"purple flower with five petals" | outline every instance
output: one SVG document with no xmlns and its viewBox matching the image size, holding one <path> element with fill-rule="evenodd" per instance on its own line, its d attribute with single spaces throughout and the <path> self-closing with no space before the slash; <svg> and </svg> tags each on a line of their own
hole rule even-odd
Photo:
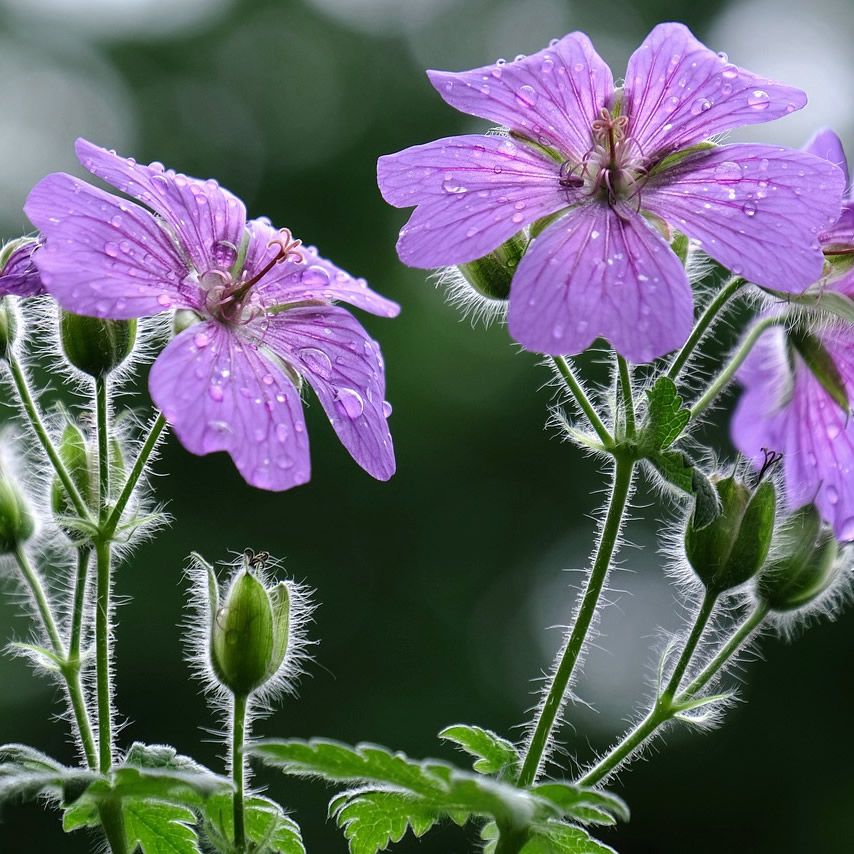
<svg viewBox="0 0 854 854">
<path fill-rule="evenodd" d="M 462 264 L 482 257 L 528 226 L 537 234 L 515 272 L 509 299 L 509 330 L 527 349 L 554 355 L 580 352 L 601 336 L 632 361 L 649 361 L 682 345 L 692 326 L 692 296 L 685 270 L 663 236 L 672 227 L 694 239 L 705 252 L 740 276 L 787 291 L 801 291 L 821 275 L 822 255 L 814 237 L 838 216 L 843 182 L 840 170 L 811 155 L 769 145 L 699 145 L 713 136 L 738 126 L 773 120 L 803 107 L 807 97 L 799 90 L 753 75 L 706 48 L 681 24 L 658 25 L 630 58 L 623 90 L 615 89 L 611 72 L 583 33 L 571 33 L 535 55 L 459 73 L 428 71 L 429 78 L 445 101 L 463 112 L 502 124 L 510 135 L 468 135 L 443 139 L 379 158 L 378 183 L 386 200 L 397 207 L 418 206 L 397 242 L 402 261 L 423 268 Z"/>
<path fill-rule="evenodd" d="M 838 323 L 813 332 L 834 368 L 835 381 L 843 386 L 845 395 L 834 394 L 810 368 L 781 326 L 764 332 L 737 375 L 745 390 L 736 408 L 731 427 L 733 442 L 740 451 L 761 465 L 764 448 L 782 452 L 788 504 L 793 509 L 813 500 L 840 540 L 854 540 L 854 422 L 851 418 L 850 401 L 854 400 L 854 326 Z M 838 262 L 854 255 L 854 194 L 849 193 L 839 220 L 819 238 L 827 256 Z M 848 180 L 847 165 L 839 138 L 830 130 L 819 132 L 805 148 L 841 166 Z M 854 299 L 854 266 L 845 262 L 821 284 L 825 291 L 833 291 Z"/>
<path fill-rule="evenodd" d="M 395 317 L 400 308 L 293 238 L 287 230 L 276 231 L 266 219 L 247 220 L 244 203 L 214 182 L 185 177 L 156 163 L 145 166 L 78 139 L 77 155 L 88 170 L 145 206 L 126 201 L 61 172 L 48 175 L 31 192 L 24 210 L 47 239 L 36 259 L 45 287 L 64 309 L 80 314 L 115 319 L 135 318 L 173 309 L 188 309 L 200 320 L 177 335 L 157 358 L 149 378 L 150 392 L 184 446 L 196 455 L 226 450 L 247 482 L 262 489 L 283 490 L 309 481 L 310 461 L 299 389 L 303 378 L 311 385 L 340 439 L 355 460 L 372 476 L 385 481 L 395 472 L 394 452 L 386 420 L 391 408 L 385 400 L 384 366 L 378 345 L 348 311 L 332 303 L 341 300 L 380 316 Z"/>
<path fill-rule="evenodd" d="M 42 242 L 39 238 L 25 237 L 12 241 L 0 250 L 0 298 L 9 295 L 24 297 L 34 296 L 44 293 L 44 287 L 38 270 L 33 259 L 34 253 L 40 249 Z"/>
</svg>

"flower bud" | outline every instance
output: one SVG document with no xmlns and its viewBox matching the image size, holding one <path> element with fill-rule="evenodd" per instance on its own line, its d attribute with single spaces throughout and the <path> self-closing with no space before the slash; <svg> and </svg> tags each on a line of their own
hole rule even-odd
<svg viewBox="0 0 854 854">
<path fill-rule="evenodd" d="M 58 452 L 72 480 L 86 503 L 93 507 L 93 477 L 86 440 L 80 428 L 74 422 L 68 422 L 64 430 L 58 446 Z M 77 514 L 65 488 L 57 476 L 51 484 L 50 502 L 53 515 L 59 519 Z M 78 539 L 78 534 L 63 527 L 64 532 L 73 540 Z"/>
<path fill-rule="evenodd" d="M 757 580 L 757 596 L 773 610 L 783 612 L 803 608 L 821 596 L 830 586 L 838 575 L 840 564 L 837 560 L 838 545 L 831 528 L 823 522 L 814 504 L 808 504 L 791 514 L 781 525 L 771 558 Z"/>
<path fill-rule="evenodd" d="M 16 339 L 18 324 L 16 309 L 12 300 L 8 297 L 2 297 L 0 300 L 0 359 L 6 359 L 9 355 Z"/>
<path fill-rule="evenodd" d="M 721 506 L 721 514 L 705 527 L 697 527 L 695 515 L 689 520 L 685 535 L 686 556 L 691 566 L 709 591 L 721 593 L 744 583 L 756 574 L 765 562 L 773 534 L 776 505 L 775 489 L 770 481 L 762 481 L 754 491 L 733 476 L 713 481 Z"/>
<path fill-rule="evenodd" d="M 517 267 L 527 247 L 527 238 L 521 233 L 514 236 L 489 254 L 471 262 L 459 265 L 459 270 L 466 280 L 479 295 L 493 300 L 506 300 L 509 296 L 511 283 Z"/>
<path fill-rule="evenodd" d="M 11 478 L 6 470 L 0 466 L 0 554 L 9 554 L 13 552 L 33 535 L 35 526 L 34 521 L 25 499 L 18 486 Z"/>
<path fill-rule="evenodd" d="M 60 337 L 63 353 L 70 364 L 82 372 L 94 378 L 103 378 L 117 368 L 131 354 L 136 338 L 137 320 L 112 320 L 76 315 L 62 310 L 60 317 Z"/>
<path fill-rule="evenodd" d="M 287 586 L 283 581 L 269 590 L 254 573 L 248 560 L 232 582 L 224 603 L 219 607 L 217 587 L 213 570 L 209 568 L 209 594 L 212 617 L 210 644 L 210 657 L 217 680 L 236 696 L 247 696 L 263 686 L 277 674 L 285 659 L 288 645 L 290 613 L 290 599 Z"/>
</svg>

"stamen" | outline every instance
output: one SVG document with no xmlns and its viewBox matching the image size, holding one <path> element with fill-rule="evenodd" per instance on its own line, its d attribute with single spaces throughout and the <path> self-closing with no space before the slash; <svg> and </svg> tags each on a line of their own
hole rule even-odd
<svg viewBox="0 0 854 854">
<path fill-rule="evenodd" d="M 302 240 L 293 238 L 289 229 L 285 228 L 279 230 L 278 236 L 269 242 L 267 248 L 278 247 L 278 251 L 262 269 L 249 279 L 239 284 L 229 296 L 240 300 L 247 291 L 261 279 L 276 265 L 291 259 L 296 263 L 304 263 L 304 257 L 299 250 Z"/>
</svg>

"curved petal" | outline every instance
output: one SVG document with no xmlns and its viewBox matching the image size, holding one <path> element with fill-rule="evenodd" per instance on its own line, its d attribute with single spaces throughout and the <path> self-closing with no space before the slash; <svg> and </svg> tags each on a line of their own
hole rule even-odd
<svg viewBox="0 0 854 854">
<path fill-rule="evenodd" d="M 384 365 L 379 346 L 347 310 L 326 306 L 298 308 L 267 318 L 263 344 L 291 364 L 312 386 L 341 442 L 360 466 L 378 480 L 388 480 L 395 472 L 395 462 L 393 446 L 387 422 L 390 407 L 385 401 Z"/>
<path fill-rule="evenodd" d="M 401 260 L 411 266 L 426 268 L 464 263 L 483 257 L 529 224 L 578 200 L 578 190 L 567 191 L 560 186 L 560 165 L 547 156 L 526 145 L 498 136 L 469 135 L 442 139 L 380 158 L 378 165 L 379 186 L 385 198 L 396 206 L 419 205 L 401 232 L 397 247 Z"/>
<path fill-rule="evenodd" d="M 144 166 L 131 158 L 124 158 L 82 139 L 77 139 L 76 154 L 85 168 L 119 190 L 142 202 L 158 214 L 172 227 L 196 270 L 202 274 L 213 269 L 228 269 L 234 261 L 241 241 L 246 220 L 245 207 L 239 199 L 212 180 L 204 181 L 166 170 L 159 162 Z"/>
<path fill-rule="evenodd" d="M 824 261 L 816 236 L 834 222 L 839 214 L 843 180 L 841 171 L 827 161 L 802 152 L 773 146 L 743 144 L 723 146 L 694 155 L 653 176 L 642 190 L 642 206 L 701 243 L 702 250 L 736 274 L 757 284 L 788 291 L 801 291 L 820 278 Z"/>
<path fill-rule="evenodd" d="M 254 287 L 255 292 L 262 304 L 268 308 L 275 305 L 308 301 L 328 303 L 335 301 L 347 302 L 373 314 L 385 317 L 396 317 L 400 311 L 399 305 L 370 289 L 364 278 L 356 278 L 319 255 L 315 247 L 300 247 L 301 261 L 289 260 L 278 263 L 264 275 Z M 251 236 L 244 267 L 246 275 L 250 277 L 265 267 L 275 256 L 277 249 L 269 245 L 278 234 L 267 220 L 252 220 L 247 225 Z"/>
<path fill-rule="evenodd" d="M 618 352 L 634 362 L 648 362 L 680 346 L 687 339 L 693 320 L 691 292 L 684 269 L 661 235 L 634 211 L 623 209 L 618 213 L 605 204 L 595 203 L 573 210 L 549 226 L 534 242 L 520 263 L 511 286 L 508 326 L 513 337 L 529 350 L 555 355 L 581 352 L 598 337 L 606 338 Z"/>
<path fill-rule="evenodd" d="M 248 483 L 261 489 L 280 491 L 308 482 L 310 475 L 308 443 L 299 393 L 282 369 L 257 350 L 256 346 L 240 338 L 224 326 L 211 322 L 192 326 L 172 340 L 153 365 L 149 381 L 151 395 L 186 449 L 198 456 L 224 450 L 231 456 L 238 470 Z"/>
<path fill-rule="evenodd" d="M 832 226 L 820 235 L 820 239 L 823 245 L 840 247 L 846 249 L 854 248 L 854 201 L 844 201 L 840 216 Z"/>
<path fill-rule="evenodd" d="M 8 257 L 0 270 L 0 298 L 7 295 L 22 297 L 35 296 L 45 292 L 40 273 L 33 260 L 34 253 L 38 251 L 43 244 L 40 239 L 21 238 L 16 244 L 9 253 Z"/>
<path fill-rule="evenodd" d="M 849 183 L 849 173 L 847 159 L 839 136 L 832 129 L 824 128 L 815 133 L 804 147 L 804 151 L 827 160 L 837 166 L 843 171 L 846 188 Z"/>
<path fill-rule="evenodd" d="M 801 90 L 763 78 L 729 63 L 725 55 L 714 53 L 697 40 L 686 26 L 675 23 L 665 23 L 655 27 L 629 60 L 625 85 L 625 112 L 629 117 L 629 134 L 649 158 L 691 145 L 738 126 L 771 121 L 802 108 L 806 103 L 806 96 Z"/>
<path fill-rule="evenodd" d="M 118 319 L 126 319 L 155 314 L 172 307 L 198 307 L 201 297 L 197 285 L 183 283 L 188 270 L 169 238 L 151 214 L 135 204 L 121 200 L 64 173 L 54 173 L 41 180 L 30 193 L 23 210 L 46 239 L 45 246 L 33 256 L 46 289 L 65 309 L 79 314 Z"/>
<path fill-rule="evenodd" d="M 430 81 L 445 101 L 462 112 L 497 122 L 534 140 L 554 147 L 577 161 L 592 147 L 591 123 L 605 106 L 610 106 L 615 91 L 610 69 L 598 54 L 585 34 L 574 31 L 544 50 L 510 63 L 490 65 L 464 72 L 428 71 Z"/>
</svg>

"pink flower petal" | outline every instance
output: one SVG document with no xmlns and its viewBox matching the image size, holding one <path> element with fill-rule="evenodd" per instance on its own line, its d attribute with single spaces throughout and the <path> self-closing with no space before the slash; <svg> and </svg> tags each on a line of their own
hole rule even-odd
<svg viewBox="0 0 854 854">
<path fill-rule="evenodd" d="M 165 170 L 161 164 L 142 165 L 129 158 L 124 158 L 79 138 L 76 144 L 77 155 L 85 168 L 119 190 L 142 202 L 166 221 L 174 230 L 197 271 L 203 273 L 215 269 L 228 269 L 233 263 L 243 235 L 246 213 L 243 202 L 212 180 L 203 181 Z"/>
<path fill-rule="evenodd" d="M 655 27 L 629 60 L 625 86 L 625 112 L 630 121 L 628 132 L 648 158 L 697 143 L 724 131 L 745 125 L 770 121 L 802 108 L 806 103 L 806 95 L 800 90 L 763 78 L 729 63 L 724 54 L 716 54 L 700 43 L 683 24 L 665 23 Z"/>
<path fill-rule="evenodd" d="M 820 277 L 824 261 L 816 236 L 837 220 L 843 180 L 841 171 L 827 161 L 802 152 L 766 145 L 729 145 L 702 152 L 654 175 L 642 190 L 642 207 L 656 214 L 687 235 L 701 242 L 701 249 L 736 274 L 757 284 L 788 291 L 800 292 Z"/>
<path fill-rule="evenodd" d="M 152 397 L 188 451 L 200 455 L 226 450 L 247 483 L 262 489 L 280 491 L 308 482 L 310 475 L 308 444 L 299 394 L 281 366 L 274 363 L 251 343 L 220 324 L 209 322 L 192 326 L 170 342 L 152 367 L 149 384 Z"/>
<path fill-rule="evenodd" d="M 849 173 L 847 159 L 839 136 L 832 129 L 825 128 L 816 132 L 804 147 L 804 151 L 827 160 L 837 166 L 843 171 L 846 188 L 849 183 Z"/>
<path fill-rule="evenodd" d="M 29 194 L 24 210 L 46 239 L 46 245 L 33 256 L 46 289 L 66 310 L 85 315 L 125 319 L 155 314 L 172 307 L 196 307 L 201 299 L 197 286 L 180 284 L 187 274 L 186 265 L 167 236 L 151 214 L 132 202 L 124 201 L 64 173 L 54 173 L 41 180 Z"/>
<path fill-rule="evenodd" d="M 387 421 L 391 409 L 385 398 L 384 364 L 377 344 L 349 312 L 340 307 L 299 307 L 266 319 L 263 343 L 296 368 L 312 386 L 339 438 L 357 463 L 375 478 L 387 481 L 395 472 L 394 451 Z"/>
<path fill-rule="evenodd" d="M 633 210 L 624 207 L 619 213 L 604 204 L 595 202 L 569 212 L 551 225 L 537 238 L 520 263 L 511 288 L 508 326 L 513 337 L 529 350 L 555 355 L 580 353 L 598 337 L 606 338 L 618 352 L 634 362 L 647 362 L 677 348 L 686 340 L 692 325 L 692 296 L 684 269 L 661 235 Z"/>
<path fill-rule="evenodd" d="M 614 90 L 612 72 L 595 50 L 586 34 L 575 32 L 566 36 L 544 50 L 511 63 L 490 65 L 464 72 L 428 71 L 430 81 L 446 102 L 462 112 L 497 122 L 538 142 L 555 148 L 578 161 L 592 147 L 590 124 L 605 106 L 610 106 Z"/>
<path fill-rule="evenodd" d="M 397 251 L 407 265 L 425 268 L 464 263 L 484 256 L 532 222 L 577 201 L 578 190 L 567 191 L 560 186 L 560 165 L 549 157 L 521 143 L 498 136 L 467 135 L 439 140 L 380 158 L 378 165 L 379 186 L 386 200 L 397 206 L 419 205 L 401 232 Z"/>
</svg>

